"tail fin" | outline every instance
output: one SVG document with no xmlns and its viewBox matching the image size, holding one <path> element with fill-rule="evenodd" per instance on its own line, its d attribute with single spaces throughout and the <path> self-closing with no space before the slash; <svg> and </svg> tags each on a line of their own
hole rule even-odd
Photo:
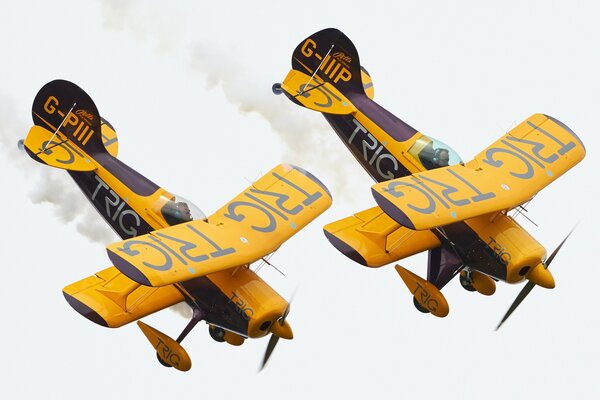
<svg viewBox="0 0 600 400">
<path fill-rule="evenodd" d="M 332 28 L 328 28 L 312 35 L 301 42 L 293 52 L 292 61 L 292 69 L 283 82 L 281 86 L 291 100 L 303 106 L 322 112 L 334 114 L 350 114 L 356 110 L 351 101 L 356 95 L 362 96 L 366 95 L 361 76 L 363 72 L 361 68 L 357 50 L 349 39 L 339 30 Z"/>
<path fill-rule="evenodd" d="M 362 83 L 360 62 L 357 50 L 349 38 L 340 31 L 333 28 L 328 28 L 311 35 L 300 43 L 293 52 L 292 61 L 292 68 L 310 75 L 316 72 L 315 76 L 322 81 L 330 83 L 338 90 L 347 96 L 351 93 L 365 94 Z"/>
<path fill-rule="evenodd" d="M 89 171 L 96 168 L 93 158 L 96 153 L 107 153 L 102 137 L 101 119 L 98 111 L 93 101 L 83 90 L 73 83 L 63 80 L 55 80 L 42 87 L 34 99 L 32 110 L 32 114 L 35 125 L 30 131 L 24 143 L 29 155 L 37 161 L 56 167 L 70 170 Z"/>
</svg>

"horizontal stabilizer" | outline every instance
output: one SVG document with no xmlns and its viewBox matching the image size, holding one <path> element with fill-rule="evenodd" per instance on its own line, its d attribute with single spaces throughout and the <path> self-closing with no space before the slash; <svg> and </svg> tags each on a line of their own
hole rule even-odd
<svg viewBox="0 0 600 400">
<path fill-rule="evenodd" d="M 557 120 L 542 114 L 535 114 L 517 126 L 465 165 L 456 165 L 431 170 L 377 184 L 372 187 L 373 194 L 379 206 L 398 223 L 411 229 L 421 230 L 430 229 L 482 215 L 511 209 L 524 203 L 583 159 L 585 155 L 585 147 L 574 132 Z"/>
<path fill-rule="evenodd" d="M 208 221 L 196 220 L 162 229 L 108 246 L 107 251 L 110 259 L 119 270 L 138 283 L 149 286 L 163 286 L 185 281 L 218 271 L 251 263 L 272 252 L 330 206 L 332 199 L 326 187 L 312 175 L 298 167 L 283 164 L 274 168 L 235 198 L 209 217 Z"/>
<path fill-rule="evenodd" d="M 371 267 L 377 267 L 388 264 L 432 248 L 439 247 L 441 243 L 434 234 L 429 231 L 414 231 L 400 225 L 382 211 L 380 207 L 373 207 L 338 221 L 327 224 L 324 228 L 325 235 L 334 247 L 351 259 L 360 264 Z"/>
<path fill-rule="evenodd" d="M 66 299 L 74 309 L 88 319 L 100 325 L 113 328 L 119 327 L 178 303 L 184 300 L 183 295 L 173 286 L 167 286 L 159 288 L 153 288 L 141 285 L 133 281 L 120 272 L 114 267 L 110 267 L 82 280 L 69 285 L 62 290 Z"/>
<path fill-rule="evenodd" d="M 300 71 L 291 70 L 280 86 L 286 92 L 289 97 L 307 108 L 324 113 L 335 114 L 350 114 L 356 112 L 356 108 L 352 104 L 344 95 L 329 83 L 321 81 L 318 77 L 312 77 Z"/>
<path fill-rule="evenodd" d="M 24 142 L 25 149 L 32 158 L 39 162 L 54 167 L 74 171 L 92 171 L 96 169 L 97 165 L 88 154 L 74 146 L 60 134 L 54 135 L 54 133 L 40 126 L 34 125 L 30 130 Z"/>
</svg>

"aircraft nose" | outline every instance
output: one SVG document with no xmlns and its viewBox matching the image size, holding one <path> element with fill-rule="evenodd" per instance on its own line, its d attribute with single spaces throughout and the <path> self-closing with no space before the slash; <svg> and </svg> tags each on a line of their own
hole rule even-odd
<svg viewBox="0 0 600 400">
<path fill-rule="evenodd" d="M 527 277 L 528 280 L 536 284 L 545 288 L 551 289 L 555 287 L 555 281 L 553 276 L 549 270 L 541 263 L 540 263 L 530 271 Z"/>
<path fill-rule="evenodd" d="M 271 331 L 272 333 L 282 338 L 290 340 L 293 339 L 293 332 L 289 323 L 287 320 L 284 320 L 282 325 L 280 321 L 276 321 L 272 324 Z"/>
</svg>

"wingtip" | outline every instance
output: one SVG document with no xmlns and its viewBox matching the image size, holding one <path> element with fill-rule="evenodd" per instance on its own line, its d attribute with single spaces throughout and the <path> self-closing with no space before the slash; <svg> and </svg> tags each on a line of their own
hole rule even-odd
<svg viewBox="0 0 600 400">
<path fill-rule="evenodd" d="M 381 209 L 390 217 L 403 226 L 412 230 L 416 230 L 416 227 L 406 214 L 401 210 L 397 207 L 374 187 L 372 187 L 372 194 L 375 200 Z"/>
</svg>

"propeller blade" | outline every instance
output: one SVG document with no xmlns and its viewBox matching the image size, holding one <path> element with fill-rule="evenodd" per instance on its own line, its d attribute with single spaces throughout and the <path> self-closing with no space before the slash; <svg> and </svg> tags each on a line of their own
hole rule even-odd
<svg viewBox="0 0 600 400">
<path fill-rule="evenodd" d="M 280 337 L 272 333 L 267 346 L 259 372 L 264 368 L 280 338 Z M 286 319 L 290 311 L 290 307 L 294 297 L 295 297 L 296 291 L 295 289 L 288 302 L 287 306 L 282 315 L 275 323 L 279 323 L 279 325 L 283 327 L 285 323 L 285 319 Z"/>
<path fill-rule="evenodd" d="M 533 282 L 529 281 L 521 291 L 508 310 L 500 322 L 497 326 L 495 330 L 497 331 L 501 326 L 508 318 L 521 303 L 524 299 L 531 291 L 536 285 Z M 571 230 L 546 260 L 543 267 L 548 268 L 558 252 L 573 232 L 579 223 L 579 221 Z"/>
<path fill-rule="evenodd" d="M 264 368 L 270 357 L 273 351 L 279 340 L 279 337 L 273 334 L 272 333 L 268 343 L 268 344 L 259 372 Z"/>
<path fill-rule="evenodd" d="M 513 312 L 520 304 L 523 300 L 531 291 L 536 285 L 532 282 L 528 282 L 518 295 L 500 322 L 494 330 L 498 330 L 501 326 L 508 318 Z"/>
<path fill-rule="evenodd" d="M 579 221 L 571 230 L 553 252 L 547 259 L 544 264 L 545 264 L 546 268 L 548 268 L 551 263 L 558 252 L 569 237 L 573 232 L 579 223 Z"/>
</svg>

